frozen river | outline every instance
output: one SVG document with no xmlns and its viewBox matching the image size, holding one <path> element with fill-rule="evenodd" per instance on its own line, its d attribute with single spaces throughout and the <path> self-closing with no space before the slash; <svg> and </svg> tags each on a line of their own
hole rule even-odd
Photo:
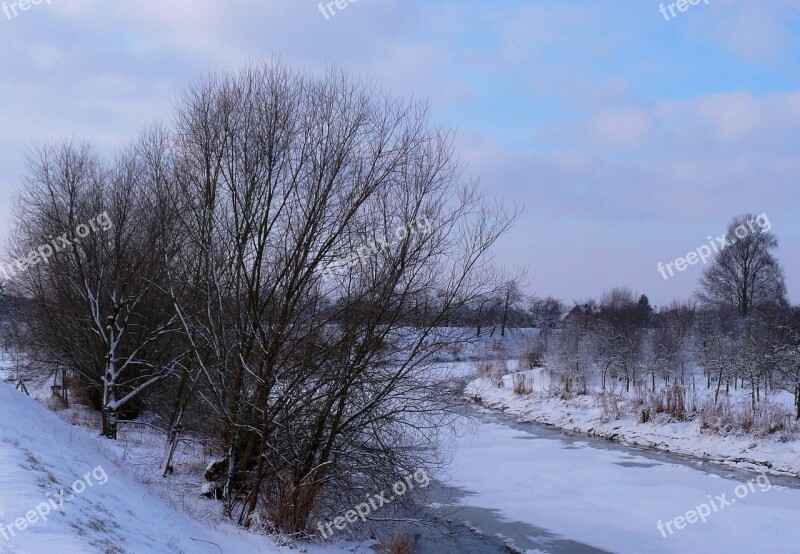
<svg viewBox="0 0 800 554">
<path fill-rule="evenodd" d="M 453 443 L 453 458 L 445 488 L 436 490 L 436 501 L 448 507 L 436 513 L 450 523 L 451 536 L 418 529 L 418 552 L 425 554 L 496 554 L 509 551 L 503 545 L 508 540 L 519 552 L 652 554 L 665 553 L 696 554 L 800 553 L 800 479 L 758 475 L 563 432 L 542 425 L 516 422 L 513 417 L 473 407 L 471 418 L 460 419 L 461 434 Z M 25 420 L 50 421 L 52 436 L 70 436 L 61 420 L 44 411 L 24 413 L 23 404 L 9 386 L 3 389 L 7 396 L 6 426 L 13 443 Z M 3 504 L 13 505 L 9 495 L 15 491 L 6 487 Z M 85 457 L 75 451 L 68 458 L 77 463 Z M 16 502 L 21 506 L 32 505 L 36 496 Z M 8 475 L 16 487 L 29 481 Z M 37 444 L 37 453 L 50 452 Z M 122 474 L 116 481 L 126 487 Z M 97 491 L 117 491 L 111 486 Z M 7 452 L 17 455 L 17 446 Z M 60 540 L 57 533 L 47 539 Z M 11 415 L 20 420 L 12 425 Z M 63 455 L 49 454 L 54 460 Z M 482 537 L 469 529 L 480 530 Z"/>
<path fill-rule="evenodd" d="M 463 544 L 460 549 L 436 540 L 437 545 L 422 544 L 420 550 L 435 552 L 502 552 L 499 540 L 510 540 L 522 552 L 701 553 L 749 553 L 753 552 L 800 553 L 800 482 L 793 479 L 763 476 L 699 463 L 670 455 L 638 450 L 602 440 L 573 435 L 535 424 L 517 424 L 511 417 L 476 409 L 476 421 L 463 420 L 464 434 L 456 441 L 448 491 L 442 491 L 440 500 L 462 509 L 447 514 L 446 518 L 478 529 L 493 542 Z"/>
</svg>

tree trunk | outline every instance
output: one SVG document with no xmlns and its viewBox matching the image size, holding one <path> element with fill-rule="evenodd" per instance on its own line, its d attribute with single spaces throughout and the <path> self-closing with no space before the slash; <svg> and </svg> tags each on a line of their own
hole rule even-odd
<svg viewBox="0 0 800 554">
<path fill-rule="evenodd" d="M 102 436 L 112 440 L 117 440 L 117 410 L 104 405 L 102 413 Z"/>
<path fill-rule="evenodd" d="M 116 384 L 111 381 L 111 372 L 107 370 L 104 386 L 104 393 L 102 411 L 102 436 L 113 440 L 117 440 L 117 420 L 116 395 Z"/>
<path fill-rule="evenodd" d="M 172 462 L 177 446 L 180 440 L 180 434 L 182 430 L 182 420 L 185 410 L 187 399 L 184 395 L 188 379 L 188 369 L 182 375 L 173 405 L 169 431 L 167 440 L 165 460 L 162 466 L 162 476 L 165 477 L 173 471 Z"/>
<path fill-rule="evenodd" d="M 800 421 L 800 384 L 797 384 L 795 390 L 795 394 L 796 414 L 796 419 Z"/>
<path fill-rule="evenodd" d="M 507 292 L 505 300 L 501 326 L 501 337 L 505 336 L 509 311 L 510 297 L 510 293 Z"/>
</svg>

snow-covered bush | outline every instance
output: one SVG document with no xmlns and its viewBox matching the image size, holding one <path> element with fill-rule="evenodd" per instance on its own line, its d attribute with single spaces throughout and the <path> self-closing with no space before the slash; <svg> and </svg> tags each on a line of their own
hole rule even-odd
<svg viewBox="0 0 800 554">
<path fill-rule="evenodd" d="M 526 338 L 521 345 L 520 352 L 520 366 L 525 366 L 525 369 L 532 369 L 543 366 L 547 349 L 547 341 L 548 333 L 540 333 L 533 337 Z"/>
<path fill-rule="evenodd" d="M 716 403 L 708 401 L 702 405 L 699 414 L 699 427 L 701 431 L 711 434 L 725 434 L 732 429 L 728 427 L 729 423 L 725 421 L 722 415 L 727 399 Z"/>
</svg>

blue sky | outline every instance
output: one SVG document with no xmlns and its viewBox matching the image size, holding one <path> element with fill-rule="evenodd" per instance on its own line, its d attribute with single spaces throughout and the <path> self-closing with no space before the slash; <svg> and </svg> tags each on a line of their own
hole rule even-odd
<svg viewBox="0 0 800 554">
<path fill-rule="evenodd" d="M 596 297 L 611 286 L 626 285 L 662 304 L 691 295 L 702 267 L 694 266 L 665 282 L 655 267 L 685 255 L 723 232 L 732 216 L 747 211 L 767 214 L 781 243 L 778 256 L 785 269 L 791 300 L 800 302 L 800 190 L 800 4 L 795 0 L 703 1 L 667 21 L 659 11 L 660 2 L 645 0 L 573 1 L 358 0 L 326 20 L 312 0 L 47 0 L 10 19 L 0 14 L 0 236 L 8 236 L 14 191 L 23 183 L 25 150 L 33 143 L 75 136 L 89 140 L 110 153 L 134 136 L 143 125 L 169 118 L 172 105 L 186 84 L 206 71 L 234 69 L 248 62 L 274 57 L 316 73 L 333 64 L 395 93 L 429 100 L 433 120 L 457 129 L 456 144 L 470 177 L 478 178 L 490 194 L 526 205 L 524 214 L 497 250 L 500 263 L 529 267 L 530 290 L 569 301 Z"/>
</svg>

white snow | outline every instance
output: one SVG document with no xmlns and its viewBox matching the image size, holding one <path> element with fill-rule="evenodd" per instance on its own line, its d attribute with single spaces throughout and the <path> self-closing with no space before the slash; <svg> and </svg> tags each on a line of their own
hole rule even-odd
<svg viewBox="0 0 800 554">
<path fill-rule="evenodd" d="M 298 551 L 279 547 L 267 537 L 243 531 L 230 524 L 200 522 L 173 508 L 146 486 L 134 479 L 115 448 L 106 447 L 103 440 L 65 422 L 46 408 L 7 384 L 0 382 L 0 521 L 10 540 L 0 537 L 0 554 L 82 554 L 93 553 L 116 554 L 204 554 L 273 553 Z M 109 479 L 101 486 L 99 481 L 46 517 L 48 521 L 39 521 L 21 531 L 14 527 L 14 537 L 9 534 L 8 527 L 47 500 L 47 496 L 83 478 L 86 473 L 100 466 Z M 333 547 L 310 546 L 307 552 L 351 552 L 346 544 Z"/>
<path fill-rule="evenodd" d="M 528 552 L 547 552 L 548 534 L 617 553 L 758 552 L 800 553 L 800 490 L 772 484 L 767 492 L 758 487 L 732 505 L 664 538 L 656 526 L 671 520 L 724 493 L 730 499 L 743 478 L 735 476 L 720 477 L 709 471 L 629 451 L 611 443 L 605 448 L 586 438 L 559 439 L 485 420 L 478 423 L 463 421 L 464 431 L 456 440 L 449 483 L 471 493 L 462 501 L 468 506 L 493 510 L 503 519 L 529 525 L 539 548 Z M 0 535 L 0 554 L 105 553 L 286 553 L 298 551 L 277 545 L 267 537 L 243 531 L 217 517 L 218 503 L 198 497 L 202 489 L 196 478 L 212 459 L 198 457 L 188 450 L 179 453 L 169 486 L 154 472 L 164 439 L 146 428 L 123 429 L 123 441 L 111 442 L 70 424 L 8 384 L 0 383 L 0 523 L 6 527 L 46 500 L 46 495 L 72 483 L 101 465 L 109 481 L 92 486 L 53 515 L 6 540 Z M 486 404 L 518 416 L 584 432 L 616 436 L 619 441 L 716 458 L 759 471 L 766 468 L 740 460 L 774 462 L 773 470 L 796 473 L 799 458 L 795 443 L 743 437 L 701 436 L 693 422 L 665 425 L 640 425 L 628 417 L 603 423 L 600 410 L 589 396 L 566 402 L 538 393 L 516 396 L 509 386 L 501 390 L 480 379 L 468 385 L 468 395 L 480 395 Z M 441 363 L 434 372 L 455 380 L 472 372 L 473 362 Z M 302 545 L 310 553 L 372 552 L 366 547 L 342 543 L 332 546 Z M 171 500 L 164 497 L 166 490 L 177 496 Z"/>
<path fill-rule="evenodd" d="M 800 553 L 800 490 L 774 485 L 764 493 L 759 486 L 745 497 L 709 516 L 706 523 L 697 522 L 664 538 L 657 528 L 657 522 L 669 521 L 708 501 L 708 495 L 716 496 L 724 493 L 731 499 L 740 480 L 721 477 L 683 465 L 663 462 L 622 451 L 611 443 L 609 449 L 591 447 L 583 440 L 567 441 L 540 437 L 496 423 L 481 422 L 474 433 L 467 433 L 458 441 L 452 468 L 452 484 L 474 493 L 464 500 L 465 505 L 498 510 L 506 520 L 531 524 L 562 537 L 621 554 L 724 552 L 730 554 L 759 552 Z"/>
<path fill-rule="evenodd" d="M 677 453 L 757 471 L 800 476 L 800 441 L 794 440 L 783 442 L 776 436 L 756 437 L 745 435 L 733 435 L 723 436 L 701 433 L 697 421 L 640 424 L 632 415 L 623 413 L 619 420 L 603 417 L 602 410 L 593 396 L 578 396 L 565 401 L 551 396 L 542 390 L 542 382 L 546 381 L 544 373 L 536 372 L 533 377 L 538 389 L 531 394 L 521 395 L 515 394 L 508 377 L 504 388 L 496 388 L 486 379 L 473 380 L 467 387 L 466 393 L 472 397 L 480 397 L 484 406 L 514 414 L 524 420 L 534 421 L 595 436 L 600 436 L 629 444 Z"/>
</svg>

